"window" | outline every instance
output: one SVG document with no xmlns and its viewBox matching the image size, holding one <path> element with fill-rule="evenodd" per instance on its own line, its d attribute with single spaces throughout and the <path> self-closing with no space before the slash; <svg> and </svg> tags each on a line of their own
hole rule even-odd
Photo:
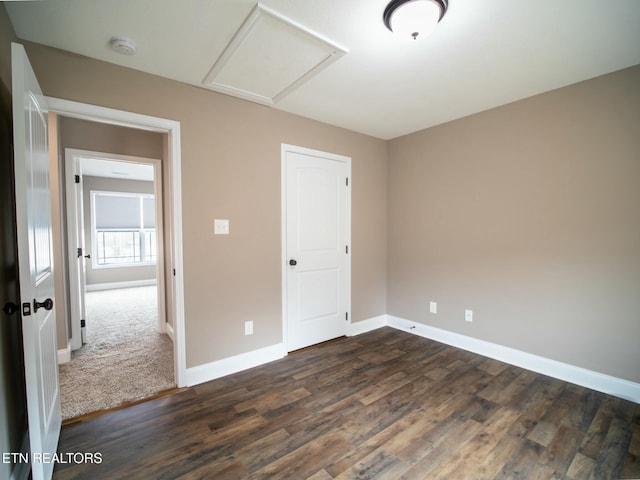
<svg viewBox="0 0 640 480">
<path fill-rule="evenodd" d="M 92 209 L 93 239 L 93 267 L 124 266 L 131 266 L 156 263 L 155 202 L 154 195 L 148 194 L 91 191 Z"/>
</svg>

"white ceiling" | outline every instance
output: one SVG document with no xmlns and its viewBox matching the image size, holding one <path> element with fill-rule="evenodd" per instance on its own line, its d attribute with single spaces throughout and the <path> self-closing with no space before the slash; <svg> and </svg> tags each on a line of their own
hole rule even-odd
<svg viewBox="0 0 640 480">
<path fill-rule="evenodd" d="M 108 160 L 103 158 L 80 157 L 80 164 L 82 175 L 131 180 L 154 181 L 154 169 L 152 165 L 125 161 Z"/>
<path fill-rule="evenodd" d="M 450 0 L 449 10 L 432 36 L 412 43 L 395 38 L 382 24 L 382 14 L 388 0 L 264 0 L 259 3 L 349 51 L 271 107 L 385 139 L 389 139 L 640 63 L 640 0 Z M 253 0 L 46 0 L 36 1 L 4 2 L 18 37 L 202 87 L 205 77 L 257 2 Z M 132 57 L 116 54 L 108 48 L 109 39 L 115 35 L 130 37 L 138 46 L 138 53 Z"/>
</svg>

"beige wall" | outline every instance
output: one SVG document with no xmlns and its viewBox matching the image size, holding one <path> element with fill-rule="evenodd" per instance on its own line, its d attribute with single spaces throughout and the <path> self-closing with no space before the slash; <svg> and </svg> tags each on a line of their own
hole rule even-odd
<svg viewBox="0 0 640 480">
<path fill-rule="evenodd" d="M 65 204 L 63 200 L 64 194 L 64 173 L 60 166 L 64 157 L 59 148 L 60 143 L 59 132 L 59 118 L 56 114 L 48 113 L 48 143 L 50 166 L 50 182 L 52 233 L 52 246 L 53 254 L 55 290 L 54 300 L 56 319 L 57 348 L 61 350 L 68 348 L 71 329 L 71 304 L 68 296 L 69 270 L 67 263 L 66 242 L 67 235 L 65 217 Z"/>
<path fill-rule="evenodd" d="M 92 232 L 91 201 L 91 191 L 127 192 L 132 193 L 154 193 L 154 182 L 129 180 L 88 176 L 83 176 L 83 200 L 85 243 L 85 250 L 93 255 L 92 248 L 93 243 Z M 154 280 L 156 276 L 156 266 L 152 265 L 102 268 L 93 268 L 91 261 L 86 261 L 86 285 L 90 285 L 145 280 Z"/>
<path fill-rule="evenodd" d="M 353 187 L 352 194 L 352 318 L 357 321 L 386 313 L 386 145 L 384 141 L 187 85 L 34 44 L 26 44 L 27 52 L 46 95 L 181 121 L 184 264 L 187 366 L 191 367 L 282 342 L 280 199 L 280 143 L 287 143 L 352 156 Z M 230 218 L 232 234 L 227 237 L 213 237 L 213 218 Z M 244 336 L 245 320 L 254 320 L 254 336 Z"/>
<path fill-rule="evenodd" d="M 114 154 L 134 156 L 155 159 L 163 159 L 163 134 L 123 127 L 65 117 L 60 117 L 60 143 L 62 149 L 69 148 Z"/>
<path fill-rule="evenodd" d="M 389 146 L 389 207 L 388 310 L 391 314 L 640 383 L 640 122 L 640 66 L 551 92 L 390 141 Z M 438 315 L 428 314 L 428 301 L 438 301 Z M 464 308 L 474 310 L 473 323 L 464 322 Z"/>
</svg>

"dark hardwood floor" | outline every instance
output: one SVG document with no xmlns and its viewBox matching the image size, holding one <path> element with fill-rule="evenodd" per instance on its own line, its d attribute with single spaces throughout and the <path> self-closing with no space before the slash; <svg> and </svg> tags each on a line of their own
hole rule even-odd
<svg viewBox="0 0 640 480">
<path fill-rule="evenodd" d="M 62 427 L 59 454 L 99 452 L 102 463 L 57 463 L 54 479 L 284 479 L 521 479 L 589 479 L 640 478 L 640 405 L 632 403 L 390 328 L 359 335 L 293 354 L 282 360 L 100 416 Z"/>
</svg>

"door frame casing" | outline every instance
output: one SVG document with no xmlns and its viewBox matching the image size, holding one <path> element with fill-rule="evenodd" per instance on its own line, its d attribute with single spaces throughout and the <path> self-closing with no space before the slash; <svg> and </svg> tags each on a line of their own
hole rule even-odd
<svg viewBox="0 0 640 480">
<path fill-rule="evenodd" d="M 68 268 L 67 282 L 65 282 L 65 286 L 69 293 L 70 336 L 69 341 L 71 351 L 80 349 L 82 345 L 81 331 L 80 324 L 81 320 L 82 312 L 79 306 L 79 297 L 81 294 L 82 285 L 76 274 L 77 267 L 71 264 L 78 257 L 73 255 L 75 250 L 74 239 L 78 236 L 76 231 L 81 220 L 81 215 L 77 207 L 78 192 L 72 188 L 73 182 L 70 177 L 75 174 L 75 170 L 74 165 L 70 165 L 70 162 L 76 160 L 72 158 L 67 158 L 67 149 L 65 149 L 64 162 L 64 183 L 65 187 L 60 196 L 64 196 L 66 209 L 61 215 L 66 223 L 66 242 L 63 241 L 63 262 L 67 264 Z M 76 198 L 71 201 L 71 194 Z M 55 152 L 57 156 L 60 152 Z"/>
<path fill-rule="evenodd" d="M 51 97 L 45 97 L 48 103 L 49 111 L 62 116 L 148 131 L 166 133 L 168 137 L 168 144 L 164 174 L 166 189 L 163 196 L 168 200 L 169 208 L 165 209 L 170 231 L 170 238 L 165 238 L 164 250 L 170 252 L 171 265 L 164 265 L 173 272 L 173 282 L 171 300 L 172 305 L 168 305 L 166 315 L 173 319 L 172 331 L 174 342 L 174 362 L 175 382 L 178 387 L 186 386 L 186 359 L 185 336 L 184 295 L 182 224 L 181 152 L 180 122 L 172 120 Z"/>
<path fill-rule="evenodd" d="M 157 235 L 156 236 L 158 256 L 156 262 L 156 273 L 158 333 L 166 333 L 165 290 L 164 222 L 162 184 L 163 180 L 161 160 L 159 159 L 68 148 L 64 148 L 64 162 L 66 185 L 65 191 L 67 210 L 67 261 L 70 271 L 76 258 L 76 247 L 70 242 L 72 230 L 80 223 L 84 226 L 84 219 L 79 219 L 79 213 L 75 207 L 70 204 L 69 199 L 70 192 L 69 187 L 75 185 L 74 178 L 76 173 L 73 169 L 75 162 L 84 157 L 111 161 L 149 165 L 153 168 L 154 176 L 153 182 L 154 186 L 155 222 Z M 80 325 L 80 320 L 72 318 L 71 338 L 72 350 L 82 347 Z M 70 282 L 70 295 L 72 307 L 77 303 L 77 296 L 81 294 L 79 285 L 75 285 L 76 282 Z M 85 238 L 84 253 L 92 254 L 93 245 L 88 245 Z"/>
<path fill-rule="evenodd" d="M 349 247 L 349 253 L 346 258 L 345 267 L 346 309 L 349 314 L 345 330 L 348 334 L 352 322 L 351 307 L 351 258 L 352 254 L 351 239 L 351 161 L 351 157 L 289 144 L 281 143 L 281 259 L 282 303 L 282 324 L 283 344 L 285 348 L 285 352 L 289 352 L 288 335 L 287 260 L 287 206 L 288 202 L 287 193 L 287 152 L 295 153 L 322 158 L 332 161 L 344 162 L 347 167 L 347 176 L 349 180 L 348 188 L 346 193 L 345 218 L 346 227 L 345 232 L 345 242 Z"/>
</svg>

